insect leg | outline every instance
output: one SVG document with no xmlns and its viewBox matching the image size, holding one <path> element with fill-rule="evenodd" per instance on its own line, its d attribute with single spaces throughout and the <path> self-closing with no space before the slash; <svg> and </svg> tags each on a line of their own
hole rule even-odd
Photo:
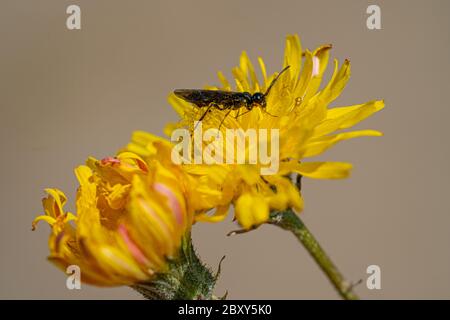
<svg viewBox="0 0 450 320">
<path fill-rule="evenodd" d="M 241 114 L 239 112 L 238 115 L 234 118 L 240 117 L 238 116 L 242 116 L 246 114 L 252 110 L 247 110 L 247 111 Z"/>
<path fill-rule="evenodd" d="M 222 111 L 228 109 L 230 108 L 228 107 L 227 106 L 214 103 L 213 103 L 215 108 Z"/>
<path fill-rule="evenodd" d="M 219 126 L 218 130 L 220 131 L 220 129 L 223 123 L 227 116 L 231 113 L 232 109 L 230 109 L 223 118 Z"/>
<path fill-rule="evenodd" d="M 202 115 L 199 119 L 198 121 L 202 121 L 205 117 L 208 112 L 209 112 L 212 107 L 212 105 L 210 105 Z"/>
<path fill-rule="evenodd" d="M 264 112 L 273 117 L 279 117 L 268 112 L 264 109 L 262 109 Z"/>
<path fill-rule="evenodd" d="M 236 114 L 235 118 L 236 120 L 239 116 L 240 112 L 240 107 L 238 110 L 237 116 Z"/>
<path fill-rule="evenodd" d="M 195 130 L 200 122 L 202 121 L 210 110 L 212 106 L 213 105 L 209 105 L 206 110 L 202 115 L 197 121 L 197 123 L 194 129 Z"/>
</svg>

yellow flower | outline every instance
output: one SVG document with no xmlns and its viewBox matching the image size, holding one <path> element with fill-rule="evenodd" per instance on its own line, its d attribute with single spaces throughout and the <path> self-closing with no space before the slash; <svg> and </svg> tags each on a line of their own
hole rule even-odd
<svg viewBox="0 0 450 320">
<path fill-rule="evenodd" d="M 133 153 L 124 152 L 113 158 L 106 158 L 100 161 L 93 158 L 88 159 L 87 164 L 76 168 L 75 173 L 80 185 L 76 200 L 77 216 L 64 211 L 66 196 L 58 189 L 47 189 L 48 197 L 43 200 L 45 215 L 37 217 L 33 223 L 33 229 L 39 221 L 44 220 L 52 226 L 52 232 L 49 239 L 50 259 L 64 270 L 70 265 L 79 265 L 83 282 L 102 286 L 125 285 L 151 281 L 156 274 L 164 273 L 167 269 L 168 261 L 177 257 L 183 238 L 190 230 L 192 222 L 192 212 L 187 203 L 185 190 L 182 182 L 184 174 L 173 165 L 165 166 L 162 162 L 152 159 L 147 162 Z"/>
<path fill-rule="evenodd" d="M 214 190 L 225 191 L 225 196 L 220 199 L 222 209 L 228 200 L 235 204 L 235 214 L 239 223 L 247 229 L 267 221 L 270 211 L 292 208 L 299 213 L 303 208 L 303 201 L 299 191 L 289 178 L 292 173 L 310 178 L 323 179 L 335 179 L 346 178 L 349 174 L 352 164 L 341 162 L 306 162 L 305 160 L 320 154 L 341 141 L 364 136 L 381 136 L 381 132 L 373 130 L 341 131 L 355 125 L 384 107 L 384 102 L 379 100 L 351 106 L 329 108 L 330 104 L 341 94 L 350 76 L 350 62 L 346 59 L 340 68 L 336 59 L 334 63 L 334 71 L 330 81 L 320 90 L 322 79 L 328 63 L 331 45 L 324 45 L 313 51 L 302 50 L 298 35 L 287 36 L 283 67 L 290 66 L 279 78 L 266 98 L 266 108 L 257 107 L 248 112 L 244 107 L 231 111 L 214 108 L 203 118 L 202 125 L 204 131 L 211 128 L 219 129 L 223 132 L 227 129 L 279 129 L 279 170 L 276 175 L 260 176 L 261 163 L 249 165 L 236 164 L 210 165 L 185 165 L 184 170 L 201 181 L 210 181 L 215 175 L 220 184 Z M 220 87 L 207 87 L 207 89 L 255 93 L 260 92 L 264 93 L 278 73 L 268 76 L 263 60 L 258 58 L 263 80 L 259 81 L 253 65 L 244 51 L 240 59 L 240 65 L 232 70 L 236 85 L 235 90 L 223 74 L 219 72 Z M 168 100 L 182 119 L 179 123 L 166 126 L 166 133 L 170 136 L 175 129 L 186 127 L 193 131 L 195 122 L 204 114 L 206 108 L 199 108 L 171 94 Z M 202 212 L 196 219 L 214 221 L 222 219 L 226 213 L 222 210 L 212 215 Z"/>
<path fill-rule="evenodd" d="M 171 158 L 174 145 L 165 139 L 143 131 L 136 131 L 133 134 L 130 142 L 125 149 L 138 155 L 147 161 L 150 159 L 157 158 L 164 162 L 166 166 L 172 166 L 184 173 L 183 178 L 179 181 L 185 191 L 190 207 L 195 214 L 194 221 L 220 221 L 225 217 L 231 204 L 234 195 L 233 190 L 232 179 L 228 179 L 231 173 L 228 167 L 217 165 L 189 165 L 174 165 Z M 207 214 L 211 209 L 215 209 L 213 216 Z"/>
</svg>

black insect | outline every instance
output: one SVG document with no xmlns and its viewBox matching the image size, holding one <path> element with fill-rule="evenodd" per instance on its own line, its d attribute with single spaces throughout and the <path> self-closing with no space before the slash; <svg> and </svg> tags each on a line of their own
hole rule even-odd
<svg viewBox="0 0 450 320">
<path fill-rule="evenodd" d="M 219 127 L 219 129 L 226 117 L 234 110 L 240 110 L 244 106 L 247 110 L 247 111 L 239 115 L 239 111 L 237 117 L 251 111 L 255 107 L 260 107 L 265 112 L 269 114 L 265 109 L 266 107 L 266 98 L 272 88 L 283 72 L 287 70 L 290 66 L 286 66 L 274 79 L 269 86 L 265 93 L 257 92 L 253 94 L 246 92 L 234 92 L 218 90 L 185 89 L 178 89 L 174 91 L 175 95 L 184 100 L 191 103 L 200 108 L 207 107 L 206 111 L 202 115 L 198 120 L 199 121 L 203 120 L 206 115 L 211 109 L 228 110 Z"/>
</svg>

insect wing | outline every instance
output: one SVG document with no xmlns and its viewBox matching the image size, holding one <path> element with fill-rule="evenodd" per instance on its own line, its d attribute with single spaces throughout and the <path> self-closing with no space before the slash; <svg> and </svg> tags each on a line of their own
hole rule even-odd
<svg viewBox="0 0 450 320">
<path fill-rule="evenodd" d="M 219 90 L 209 90 L 187 89 L 178 89 L 173 92 L 176 96 L 199 107 L 203 107 L 208 106 L 212 104 L 222 105 L 226 106 L 231 104 L 235 101 L 236 97 L 239 93 L 225 91 Z"/>
</svg>

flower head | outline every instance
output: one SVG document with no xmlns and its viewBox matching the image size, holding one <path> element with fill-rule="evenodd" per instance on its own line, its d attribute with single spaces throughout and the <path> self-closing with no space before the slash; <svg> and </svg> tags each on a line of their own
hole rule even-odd
<svg viewBox="0 0 450 320">
<path fill-rule="evenodd" d="M 52 230 L 49 240 L 50 255 L 49 259 L 65 270 L 68 265 L 79 265 L 83 282 L 104 286 L 117 285 L 128 285 L 151 280 L 155 275 L 166 271 L 168 260 L 177 258 L 184 235 L 189 232 L 192 221 L 192 212 L 187 202 L 183 182 L 183 173 L 178 171 L 174 166 L 167 167 L 162 162 L 152 159 L 147 162 L 135 154 L 128 152 L 122 152 L 117 157 L 100 160 L 89 158 L 86 165 L 80 166 L 74 170 L 80 185 L 78 190 L 76 204 L 77 216 L 65 211 L 66 196 L 58 189 L 47 189 L 48 197 L 43 199 L 45 215 L 37 217 L 33 223 L 33 229 L 39 221 L 43 220 L 51 224 Z"/>
<path fill-rule="evenodd" d="M 297 187 L 290 178 L 292 174 L 319 179 L 336 179 L 348 177 L 352 165 L 348 163 L 338 162 L 310 162 L 305 160 L 321 154 L 341 141 L 364 136 L 380 136 L 381 132 L 373 130 L 344 131 L 385 107 L 383 101 L 373 101 L 357 105 L 329 108 L 346 86 L 350 76 L 350 62 L 346 59 L 340 67 L 336 59 L 334 63 L 334 71 L 330 80 L 321 90 L 320 86 L 328 63 L 331 45 L 324 45 L 313 51 L 302 50 L 298 35 L 287 36 L 283 67 L 290 67 L 273 83 L 278 74 L 268 75 L 263 60 L 258 59 L 263 81 L 259 81 L 253 65 L 245 52 L 242 53 L 239 66 L 232 70 L 235 83 L 235 89 L 220 71 L 219 73 L 220 87 L 210 87 L 206 89 L 266 94 L 271 83 L 273 86 L 265 97 L 266 103 L 250 110 L 244 106 L 232 109 L 210 108 L 206 116 L 204 108 L 199 108 L 173 94 L 169 95 L 169 101 L 180 116 L 182 121 L 167 126 L 166 132 L 169 136 L 175 129 L 185 127 L 195 131 L 194 121 L 202 118 L 203 129 L 220 129 L 223 133 L 227 129 L 279 129 L 279 157 L 280 161 L 278 172 L 273 175 L 262 176 L 259 171 L 264 164 L 259 161 L 252 164 L 185 165 L 184 170 L 200 180 L 209 181 L 211 176 L 219 176 L 221 180 L 219 190 L 224 191 L 224 199 L 234 202 L 236 218 L 241 225 L 247 229 L 267 221 L 270 211 L 292 208 L 299 213 L 303 207 L 303 201 Z M 224 217 L 222 210 L 219 216 L 202 213 L 196 217 L 202 220 L 217 220 Z M 268 137 L 267 144 L 276 143 Z M 237 151 L 244 152 L 248 158 L 248 149 Z"/>
</svg>

